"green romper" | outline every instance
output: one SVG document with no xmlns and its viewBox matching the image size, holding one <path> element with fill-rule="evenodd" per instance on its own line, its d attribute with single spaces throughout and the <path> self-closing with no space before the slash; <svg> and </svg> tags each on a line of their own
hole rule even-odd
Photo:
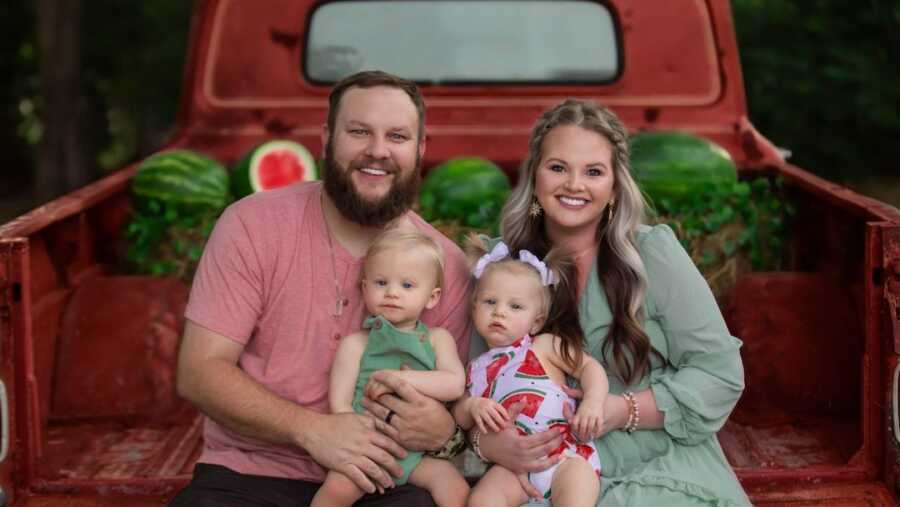
<svg viewBox="0 0 900 507">
<path fill-rule="evenodd" d="M 398 370 L 405 364 L 412 370 L 434 370 L 436 366 L 436 356 L 430 341 L 428 328 L 419 321 L 414 331 L 403 331 L 396 328 L 384 317 L 377 315 L 368 317 L 364 322 L 363 327 L 369 330 L 366 347 L 360 362 L 360 367 L 352 406 L 356 412 L 361 413 L 365 411 L 360 403 L 366 385 L 372 373 L 379 370 L 387 369 Z M 411 472 L 422 459 L 423 452 L 408 452 L 407 457 L 398 461 L 404 471 L 402 478 L 395 478 L 395 484 L 401 485 L 406 483 Z"/>
</svg>

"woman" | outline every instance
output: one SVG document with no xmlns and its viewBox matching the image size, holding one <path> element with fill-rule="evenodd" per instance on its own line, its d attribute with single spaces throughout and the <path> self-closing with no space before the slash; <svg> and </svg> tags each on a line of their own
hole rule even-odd
<svg viewBox="0 0 900 507">
<path fill-rule="evenodd" d="M 611 393 L 604 405 L 604 435 L 595 441 L 604 467 L 600 505 L 750 505 L 714 435 L 724 424 L 743 390 L 743 369 L 739 353 L 740 341 L 730 335 L 710 290 L 669 227 L 642 225 L 645 203 L 629 171 L 626 128 L 611 111 L 594 103 L 570 99 L 543 114 L 534 128 L 517 185 L 503 211 L 501 234 L 513 252 L 523 248 L 544 256 L 552 245 L 564 248 L 574 261 L 577 272 L 577 289 L 579 320 L 587 340 L 586 349 L 608 370 Z M 547 467 L 553 460 L 545 456 L 559 441 L 551 435 L 518 436 L 514 430 L 477 435 L 481 455 L 518 473 Z M 485 347 L 477 338 L 470 354 L 479 355 Z"/>
</svg>

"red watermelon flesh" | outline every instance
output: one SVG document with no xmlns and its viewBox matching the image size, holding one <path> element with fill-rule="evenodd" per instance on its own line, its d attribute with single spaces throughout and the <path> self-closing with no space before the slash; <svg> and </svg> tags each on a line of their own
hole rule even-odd
<svg viewBox="0 0 900 507">
<path fill-rule="evenodd" d="M 493 357 L 497 358 L 486 367 L 486 387 L 481 397 L 490 397 L 493 385 L 496 378 L 500 372 L 503 366 L 509 362 L 511 355 L 505 353 Z"/>
<path fill-rule="evenodd" d="M 521 364 L 516 373 L 531 377 L 545 377 L 546 373 L 541 364 L 539 359 L 533 351 L 533 350 L 528 349 L 525 360 Z"/>
<path fill-rule="evenodd" d="M 259 182 L 262 189 L 268 189 L 282 187 L 304 179 L 304 169 L 293 152 L 286 150 L 274 150 L 265 154 L 259 164 Z"/>
<path fill-rule="evenodd" d="M 538 411 L 538 410 L 544 399 L 543 393 L 535 391 L 527 391 L 509 395 L 501 401 L 501 405 L 509 411 L 512 405 L 519 402 L 525 402 L 521 412 L 521 413 L 531 418 L 534 418 Z"/>
</svg>

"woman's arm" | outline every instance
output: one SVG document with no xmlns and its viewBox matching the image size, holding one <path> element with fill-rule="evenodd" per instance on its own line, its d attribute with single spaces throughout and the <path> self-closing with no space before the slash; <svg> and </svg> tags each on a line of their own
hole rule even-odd
<svg viewBox="0 0 900 507">
<path fill-rule="evenodd" d="M 332 413 L 353 412 L 352 403 L 359 372 L 360 361 L 365 350 L 368 337 L 367 331 L 359 331 L 343 338 L 339 343 L 330 373 L 329 392 L 329 406 Z"/>
<path fill-rule="evenodd" d="M 648 278 L 649 317 L 658 323 L 665 337 L 668 354 L 664 373 L 652 379 L 649 393 L 635 393 L 641 410 L 639 427 L 653 423 L 652 411 L 645 412 L 644 406 L 652 407 L 651 401 L 663 415 L 662 426 L 676 441 L 689 445 L 704 441 L 722 427 L 736 404 L 744 388 L 743 367 L 739 351 L 741 342 L 730 334 L 708 285 L 668 226 L 655 226 L 644 238 L 640 247 Z"/>
</svg>

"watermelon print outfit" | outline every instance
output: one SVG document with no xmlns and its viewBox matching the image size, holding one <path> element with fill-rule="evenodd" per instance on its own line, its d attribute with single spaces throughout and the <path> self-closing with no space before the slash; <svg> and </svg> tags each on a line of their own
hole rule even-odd
<svg viewBox="0 0 900 507">
<path fill-rule="evenodd" d="M 599 505 L 605 507 L 660 505 L 686 507 L 731 507 L 751 505 L 728 462 L 716 437 L 736 404 L 744 387 L 744 372 L 739 350 L 742 342 L 730 334 L 708 285 L 668 225 L 644 226 L 635 231 L 635 244 L 645 266 L 648 284 L 645 297 L 642 326 L 658 356 L 651 354 L 650 371 L 628 386 L 617 374 L 613 361 L 602 353 L 603 343 L 612 322 L 612 314 L 594 262 L 579 304 L 579 319 L 587 341 L 586 350 L 607 370 L 611 394 L 650 389 L 664 418 L 663 428 L 634 431 L 631 435 L 621 430 L 611 431 L 594 441 L 604 466 Z M 486 349 L 483 340 L 475 334 L 472 338 L 470 356 L 481 354 Z"/>
<path fill-rule="evenodd" d="M 398 329 L 381 315 L 367 317 L 362 327 L 369 330 L 366 346 L 361 359 L 352 406 L 357 413 L 363 413 L 365 409 L 361 404 L 365 387 L 372 373 L 379 370 L 388 369 L 399 370 L 403 364 L 414 370 L 434 370 L 436 366 L 436 356 L 430 341 L 428 329 L 420 320 L 413 331 L 405 331 Z M 406 483 L 411 472 L 421 461 L 423 452 L 408 452 L 406 458 L 397 460 L 405 474 L 400 478 L 393 478 L 398 486 Z"/>
<path fill-rule="evenodd" d="M 514 403 L 525 401 L 524 407 L 514 422 L 519 433 L 525 435 L 546 431 L 553 428 L 560 428 L 563 435 L 563 443 L 549 455 L 562 454 L 567 457 L 582 457 L 590 463 L 599 477 L 601 469 L 600 459 L 593 443 L 578 443 L 571 433 L 568 422 L 563 416 L 563 408 L 567 403 L 574 407 L 576 402 L 562 390 L 560 386 L 549 378 L 535 353 L 531 350 L 532 336 L 526 335 L 508 346 L 492 348 L 471 362 L 467 374 L 466 388 L 470 396 L 490 398 L 499 403 L 507 409 Z M 553 476 L 560 464 L 556 464 L 547 470 L 529 474 L 529 480 L 541 493 L 545 501 L 549 502 Z"/>
</svg>

